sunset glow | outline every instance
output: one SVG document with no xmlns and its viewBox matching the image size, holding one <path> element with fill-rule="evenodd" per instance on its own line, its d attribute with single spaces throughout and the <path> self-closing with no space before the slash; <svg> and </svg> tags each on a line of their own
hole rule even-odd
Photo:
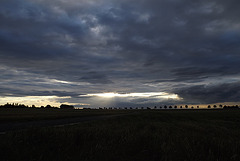
<svg viewBox="0 0 240 161">
<path fill-rule="evenodd" d="M 57 100 L 58 99 L 60 98 L 56 96 L 28 96 L 24 97 L 0 97 L 0 104 L 10 103 L 10 104 L 14 103 L 23 104 L 30 106 L 34 105 L 39 107 L 41 106 L 45 106 L 49 104 L 50 105 L 58 107 L 60 106 L 60 102 L 59 104 Z M 64 97 L 61 99 L 66 98 L 64 99 L 69 99 L 69 97 Z"/>
<path fill-rule="evenodd" d="M 144 98 L 153 97 L 169 99 L 180 99 L 178 95 L 176 94 L 171 94 L 163 92 L 150 92 L 148 93 L 103 93 L 89 94 L 85 95 L 88 96 L 94 96 L 107 98 L 118 97 L 140 97 Z"/>
</svg>

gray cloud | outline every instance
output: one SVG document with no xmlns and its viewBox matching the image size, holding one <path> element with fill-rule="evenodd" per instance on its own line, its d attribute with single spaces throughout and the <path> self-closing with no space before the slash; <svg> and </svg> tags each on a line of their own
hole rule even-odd
<svg viewBox="0 0 240 161">
<path fill-rule="evenodd" d="M 240 82 L 235 82 L 237 83 L 228 83 L 213 85 L 204 85 L 192 86 L 188 88 L 181 88 L 176 90 L 175 92 L 185 99 L 185 101 L 187 101 L 190 103 L 197 103 L 202 104 L 209 103 L 228 102 L 239 102 L 240 100 L 239 96 L 240 92 Z"/>
<path fill-rule="evenodd" d="M 73 0 L 65 1 L 55 0 L 51 1 L 41 0 L 32 1 L 28 0 L 1 0 L 0 5 L 0 45 L 1 81 L 0 88 L 4 89 L 1 96 L 5 93 L 15 94 L 19 96 L 34 95 L 43 95 L 70 96 L 77 97 L 77 93 L 126 92 L 176 92 L 187 102 L 204 102 L 205 98 L 198 96 L 207 89 L 218 90 L 207 84 L 216 81 L 221 84 L 238 81 L 239 73 L 240 49 L 239 45 L 240 41 L 240 21 L 238 17 L 240 11 L 237 7 L 239 2 L 235 0 L 225 1 L 208 0 L 194 1 L 185 0 L 181 1 L 130 0 L 116 1 L 103 0 L 99 1 Z M 178 88 L 182 86 L 183 89 L 199 88 L 199 93 L 186 94 Z M 115 100 L 115 104 L 124 104 L 124 100 Z M 138 104 L 142 100 L 134 100 L 131 104 Z M 230 101 L 238 101 L 236 97 L 231 97 Z M 146 104 L 156 101 L 149 98 Z M 215 101 L 222 100 L 216 97 Z"/>
</svg>

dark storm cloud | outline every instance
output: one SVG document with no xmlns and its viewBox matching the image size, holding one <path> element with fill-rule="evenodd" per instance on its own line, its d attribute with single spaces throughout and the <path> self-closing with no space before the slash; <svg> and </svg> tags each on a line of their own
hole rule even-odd
<svg viewBox="0 0 240 161">
<path fill-rule="evenodd" d="M 186 102 L 193 103 L 198 103 L 202 104 L 209 103 L 228 102 L 239 102 L 240 100 L 239 96 L 240 92 L 240 82 L 235 82 L 237 83 L 229 83 L 213 85 L 202 85 L 194 86 L 187 88 L 177 89 L 175 92 L 180 95 L 179 96 L 184 98 Z"/>
<path fill-rule="evenodd" d="M 77 93 L 65 91 L 56 91 L 52 90 L 54 91 L 48 90 L 49 91 L 32 90 L 19 89 L 13 88 L 0 88 L 0 92 L 1 96 L 9 96 L 16 97 L 33 96 L 52 96 L 63 97 L 67 96 L 74 97 L 79 97 L 79 94 Z"/>
<path fill-rule="evenodd" d="M 192 67 L 179 68 L 172 70 L 172 71 L 176 77 L 176 79 L 171 81 L 185 81 L 189 80 L 194 81 L 201 81 L 206 78 L 220 76 L 230 75 L 239 74 L 239 71 L 235 70 L 235 67 L 233 66 L 227 67 L 229 66 L 223 67 L 225 66 L 216 67 L 212 67 L 211 64 L 207 67 L 203 66 L 204 67 L 196 67 L 192 66 Z"/>
<path fill-rule="evenodd" d="M 54 0 L 50 1 L 42 0 L 31 1 L 27 0 L 1 0 L 0 5 L 0 60 L 2 73 L 0 88 L 9 89 L 4 92 L 26 96 L 26 91 L 31 95 L 46 95 L 69 96 L 77 97 L 76 93 L 127 92 L 173 92 L 178 91 L 180 87 L 188 89 L 202 87 L 199 91 L 199 95 L 204 92 L 206 86 L 213 90 L 217 89 L 207 85 L 215 80 L 222 84 L 233 80 L 237 81 L 239 75 L 240 49 L 240 21 L 238 17 L 240 13 L 238 6 L 239 2 L 235 0 L 226 1 L 220 0 L 202 0 L 196 1 L 184 0 L 180 1 L 174 0 L 163 0 L 159 1 L 153 0 L 130 0 L 116 1 L 102 0 L 98 1 L 92 0 L 72 0 L 66 1 Z M 181 91 L 180 96 L 187 101 L 196 100 L 198 93 L 193 93 L 188 95 Z M 116 100 L 116 104 L 124 102 L 123 100 Z M 137 102 L 141 100 L 133 100 L 133 105 Z M 148 103 L 155 101 L 148 98 Z M 15 88 L 20 91 L 10 90 Z M 5 88 L 11 85 L 11 89 Z M 201 96 L 197 101 L 201 102 Z"/>
<path fill-rule="evenodd" d="M 109 80 L 106 78 L 106 74 L 105 76 L 103 72 L 103 74 L 94 72 L 89 72 L 85 74 L 86 75 L 80 78 L 80 79 L 84 81 L 85 80 L 89 81 L 87 82 L 96 83 L 104 83 L 102 84 L 106 83 L 109 84 L 107 83 L 111 83 L 113 82 Z"/>
</svg>

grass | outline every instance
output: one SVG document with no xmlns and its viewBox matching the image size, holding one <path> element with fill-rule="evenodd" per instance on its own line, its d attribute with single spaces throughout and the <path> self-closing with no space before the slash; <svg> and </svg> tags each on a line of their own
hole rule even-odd
<svg viewBox="0 0 240 161">
<path fill-rule="evenodd" d="M 73 161 L 77 160 L 86 161 L 110 161 L 114 160 L 119 161 L 189 161 L 236 161 L 240 160 L 240 110 L 168 110 L 164 111 L 156 110 L 144 110 L 138 112 L 105 120 L 85 122 L 77 125 L 61 127 L 54 127 L 40 128 L 18 131 L 9 132 L 4 135 L 0 135 L 0 152 L 2 161 L 13 160 L 25 161 L 32 160 L 40 161 L 41 160 L 48 161 L 52 160 Z"/>
<path fill-rule="evenodd" d="M 15 122 L 32 121 L 41 120 L 60 119 L 64 118 L 83 117 L 93 116 L 108 115 L 112 115 L 117 114 L 128 113 L 131 111 L 121 110 L 87 110 L 89 109 L 83 110 L 63 109 L 41 109 L 21 108 L 10 109 L 4 108 L 0 108 L 0 123 L 11 122 Z"/>
</svg>

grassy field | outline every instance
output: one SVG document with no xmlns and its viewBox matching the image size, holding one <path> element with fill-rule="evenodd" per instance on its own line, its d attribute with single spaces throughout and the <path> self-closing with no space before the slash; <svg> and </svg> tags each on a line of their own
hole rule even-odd
<svg viewBox="0 0 240 161">
<path fill-rule="evenodd" d="M 1 161 L 13 160 L 24 161 L 51 161 L 55 160 L 68 161 L 134 161 L 240 161 L 240 110 L 146 110 L 140 110 L 131 114 L 102 120 L 85 122 L 77 125 L 58 127 L 48 127 L 9 132 L 5 134 L 0 135 L 0 145 Z M 112 112 L 105 111 L 107 114 Z"/>
<path fill-rule="evenodd" d="M 107 115 L 122 114 L 131 112 L 132 111 L 120 110 L 87 110 L 89 109 L 83 110 L 63 109 L 36 109 L 26 108 L 20 109 L 22 108 L 17 109 L 17 108 L 14 109 L 0 108 L 0 123 L 11 122 L 15 122 L 32 121 L 41 120 L 60 119 L 66 118 L 81 117 L 96 116 Z"/>
</svg>

